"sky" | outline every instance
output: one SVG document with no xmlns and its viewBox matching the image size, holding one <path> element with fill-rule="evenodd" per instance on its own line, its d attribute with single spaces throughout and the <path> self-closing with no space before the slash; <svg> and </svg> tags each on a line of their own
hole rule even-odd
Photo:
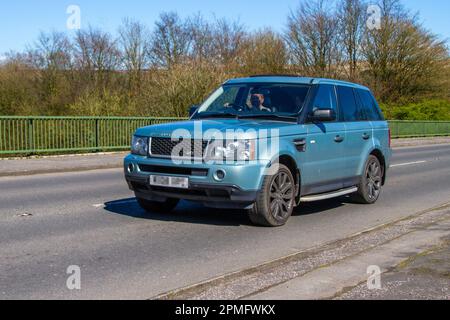
<svg viewBox="0 0 450 320">
<path fill-rule="evenodd" d="M 3 53 L 11 51 L 21 51 L 34 42 L 41 31 L 63 31 L 71 33 L 66 27 L 69 16 L 66 9 L 71 5 L 78 5 L 81 11 L 81 28 L 85 28 L 90 25 L 115 33 L 123 18 L 128 17 L 141 21 L 147 25 L 152 26 L 162 11 L 176 11 L 183 17 L 193 14 L 200 13 L 207 18 L 226 18 L 232 21 L 238 19 L 250 30 L 255 30 L 268 26 L 272 27 L 279 32 L 284 30 L 288 13 L 297 7 L 301 0 L 126 0 L 16 0 L 3 0 L 0 6 L 0 60 Z M 413 12 L 419 13 L 424 26 L 445 39 L 450 40 L 450 0 L 402 0 L 405 6 Z"/>
</svg>

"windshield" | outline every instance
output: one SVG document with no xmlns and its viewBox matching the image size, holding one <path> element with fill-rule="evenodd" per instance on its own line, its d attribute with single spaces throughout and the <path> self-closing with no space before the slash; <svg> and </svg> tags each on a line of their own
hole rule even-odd
<svg viewBox="0 0 450 320">
<path fill-rule="evenodd" d="M 254 117 L 269 118 L 267 117 L 280 118 L 296 118 L 303 108 L 310 86 L 306 85 L 278 84 L 240 84 L 236 85 L 224 85 L 216 91 L 201 105 L 194 118 L 223 117 L 248 118 Z"/>
</svg>

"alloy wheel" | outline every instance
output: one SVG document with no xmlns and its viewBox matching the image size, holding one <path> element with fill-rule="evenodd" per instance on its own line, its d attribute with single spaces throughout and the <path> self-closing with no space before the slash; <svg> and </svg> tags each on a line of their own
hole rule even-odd
<svg viewBox="0 0 450 320">
<path fill-rule="evenodd" d="M 285 172 L 281 171 L 275 175 L 272 181 L 270 188 L 269 206 L 271 215 L 278 220 L 282 220 L 287 218 L 291 213 L 294 202 L 294 193 L 295 185 L 290 176 Z"/>
<path fill-rule="evenodd" d="M 372 200 L 377 199 L 380 193 L 382 184 L 382 171 L 381 167 L 379 163 L 376 159 L 372 159 L 368 164 L 366 170 L 366 182 L 368 197 Z"/>
</svg>

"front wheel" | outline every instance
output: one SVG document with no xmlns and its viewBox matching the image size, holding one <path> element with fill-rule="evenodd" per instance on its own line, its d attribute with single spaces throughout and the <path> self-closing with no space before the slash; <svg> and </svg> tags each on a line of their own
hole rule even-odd
<svg viewBox="0 0 450 320">
<path fill-rule="evenodd" d="M 148 213 L 169 213 L 174 210 L 177 205 L 178 205 L 179 201 L 178 199 L 172 199 L 170 198 L 163 202 L 160 202 L 152 201 L 137 197 L 137 201 L 141 208 L 142 208 Z"/>
<path fill-rule="evenodd" d="M 371 204 L 375 203 L 378 199 L 380 195 L 381 191 L 384 169 L 380 163 L 377 157 L 370 155 L 366 163 L 364 172 L 362 176 L 359 184 L 357 193 L 353 197 L 355 201 L 364 204 Z"/>
<path fill-rule="evenodd" d="M 280 164 L 278 172 L 274 175 L 269 176 L 265 176 L 261 190 L 258 194 L 257 200 L 252 209 L 250 209 L 248 213 L 250 219 L 254 224 L 269 227 L 276 227 L 284 225 L 288 220 L 292 214 L 295 203 L 295 190 L 296 188 L 295 181 L 291 172 L 286 166 Z"/>
</svg>

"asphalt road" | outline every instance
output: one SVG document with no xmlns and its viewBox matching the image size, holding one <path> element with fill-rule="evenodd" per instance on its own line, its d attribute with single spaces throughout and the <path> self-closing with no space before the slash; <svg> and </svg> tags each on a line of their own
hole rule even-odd
<svg viewBox="0 0 450 320">
<path fill-rule="evenodd" d="M 299 207 L 285 227 L 272 229 L 251 226 L 245 215 L 238 211 L 220 211 L 185 202 L 173 214 L 146 216 L 138 206 L 124 181 L 122 171 L 114 169 L 72 173 L 46 174 L 22 177 L 0 177 L 0 299 L 145 299 L 170 290 L 235 271 L 353 234 L 372 227 L 404 217 L 425 209 L 450 201 L 450 145 L 395 149 L 389 179 L 378 202 L 371 206 L 354 204 L 343 198 L 314 203 Z M 69 290 L 66 285 L 67 269 L 71 264 L 81 267 L 81 290 Z"/>
</svg>

